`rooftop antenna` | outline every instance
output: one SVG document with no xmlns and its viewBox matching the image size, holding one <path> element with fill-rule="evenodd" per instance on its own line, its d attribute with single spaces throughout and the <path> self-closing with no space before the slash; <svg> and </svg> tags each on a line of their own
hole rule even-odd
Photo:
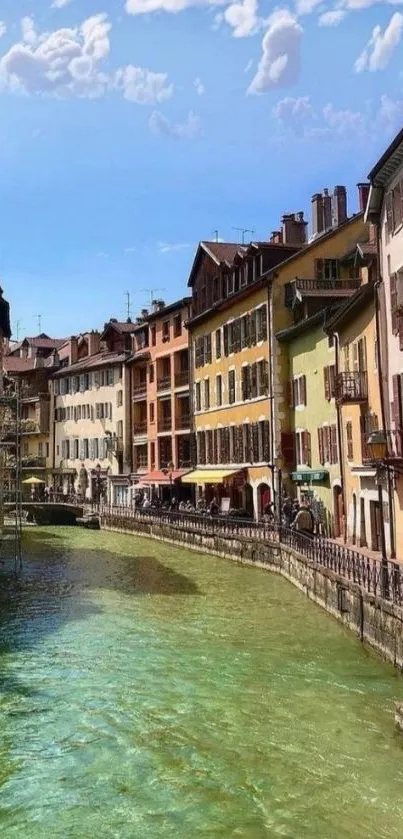
<svg viewBox="0 0 403 839">
<path fill-rule="evenodd" d="M 218 243 L 219 241 L 219 231 L 218 229 L 214 229 L 213 231 L 215 239 L 215 242 Z"/>
<path fill-rule="evenodd" d="M 141 288 L 140 293 L 148 294 L 149 296 L 150 306 L 155 298 L 155 293 L 164 291 L 167 289 L 160 287 L 156 288 L 150 288 L 142 289 Z"/>
<path fill-rule="evenodd" d="M 20 328 L 21 320 L 17 320 L 15 323 L 16 339 L 17 343 L 19 340 Z"/>
<path fill-rule="evenodd" d="M 126 300 L 126 308 L 127 320 L 129 321 L 131 317 L 131 301 L 130 292 L 126 290 L 125 294 Z"/>
<path fill-rule="evenodd" d="M 41 314 L 39 314 L 35 317 L 37 317 L 38 331 L 39 335 L 41 332 L 41 321 L 42 317 Z"/>
<path fill-rule="evenodd" d="M 245 242 L 245 235 L 246 233 L 250 233 L 252 238 L 253 237 L 255 230 L 253 229 L 236 227 L 234 226 L 231 228 L 235 230 L 242 234 L 242 244 L 246 243 Z"/>
</svg>

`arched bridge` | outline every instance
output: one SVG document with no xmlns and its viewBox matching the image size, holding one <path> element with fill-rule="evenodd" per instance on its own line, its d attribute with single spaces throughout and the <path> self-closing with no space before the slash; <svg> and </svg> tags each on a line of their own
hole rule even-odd
<svg viewBox="0 0 403 839">
<path fill-rule="evenodd" d="M 23 501 L 21 505 L 23 511 L 26 511 L 28 515 L 28 520 L 32 520 L 39 524 L 61 524 L 68 525 L 76 523 L 77 518 L 82 518 L 84 513 L 84 509 L 82 505 L 81 506 L 73 503 L 62 503 L 27 501 Z M 15 504 L 6 502 L 4 505 L 5 511 L 15 509 Z"/>
</svg>

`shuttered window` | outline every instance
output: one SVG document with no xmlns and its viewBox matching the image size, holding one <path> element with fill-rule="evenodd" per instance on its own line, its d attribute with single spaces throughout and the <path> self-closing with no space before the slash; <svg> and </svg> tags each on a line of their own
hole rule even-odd
<svg viewBox="0 0 403 839">
<path fill-rule="evenodd" d="M 253 363 L 250 367 L 250 398 L 256 398 L 258 394 L 257 370 L 257 364 Z"/>
<path fill-rule="evenodd" d="M 391 319 L 392 333 L 396 334 L 398 329 L 397 306 L 397 278 L 394 272 L 390 277 L 390 297 Z"/>
<path fill-rule="evenodd" d="M 352 422 L 348 421 L 346 424 L 346 431 L 347 453 L 347 459 L 352 461 L 354 457 L 353 446 L 353 429 Z"/>
<path fill-rule="evenodd" d="M 234 370 L 230 370 L 228 374 L 228 392 L 229 398 L 228 400 L 231 405 L 235 402 L 235 372 Z"/>
<path fill-rule="evenodd" d="M 338 455 L 337 432 L 337 428 L 335 424 L 330 427 L 330 454 L 331 458 L 330 460 L 331 464 L 336 464 L 338 461 Z"/>
<path fill-rule="evenodd" d="M 258 393 L 260 396 L 267 395 L 268 391 L 268 363 L 265 359 L 258 362 Z"/>
<path fill-rule="evenodd" d="M 392 411 L 392 415 L 395 427 L 395 429 L 400 429 L 403 427 L 402 420 L 402 394 L 401 375 L 394 375 L 392 378 L 393 396 Z"/>
<path fill-rule="evenodd" d="M 218 329 L 215 334 L 216 358 L 216 359 L 220 359 L 221 357 L 221 331 L 222 330 Z"/>
</svg>

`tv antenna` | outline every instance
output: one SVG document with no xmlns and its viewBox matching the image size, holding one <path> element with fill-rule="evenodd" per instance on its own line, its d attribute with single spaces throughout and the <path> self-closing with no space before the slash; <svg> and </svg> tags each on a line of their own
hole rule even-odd
<svg viewBox="0 0 403 839">
<path fill-rule="evenodd" d="M 41 332 L 41 322 L 42 318 L 41 314 L 39 314 L 35 317 L 37 317 L 38 331 L 39 335 Z"/>
<path fill-rule="evenodd" d="M 253 229 L 237 227 L 233 226 L 232 229 L 237 231 L 237 232 L 241 233 L 242 237 L 242 244 L 246 243 L 245 242 L 245 235 L 246 233 L 250 233 L 252 238 L 253 237 L 255 230 Z"/>
<path fill-rule="evenodd" d="M 155 301 L 155 293 L 165 291 L 166 289 L 162 287 L 157 287 L 155 288 L 150 288 L 142 289 L 141 288 L 140 293 L 148 294 L 149 296 L 149 300 L 150 306 L 152 303 L 154 299 Z"/>
<path fill-rule="evenodd" d="M 214 229 L 213 231 L 214 237 L 215 242 L 218 243 L 219 241 L 219 231 L 218 229 Z"/>
<path fill-rule="evenodd" d="M 19 341 L 19 337 L 21 320 L 17 320 L 15 323 L 16 339 L 17 343 Z"/>
<path fill-rule="evenodd" d="M 126 290 L 125 294 L 126 300 L 126 310 L 127 320 L 129 321 L 131 317 L 131 299 L 130 292 Z"/>
</svg>

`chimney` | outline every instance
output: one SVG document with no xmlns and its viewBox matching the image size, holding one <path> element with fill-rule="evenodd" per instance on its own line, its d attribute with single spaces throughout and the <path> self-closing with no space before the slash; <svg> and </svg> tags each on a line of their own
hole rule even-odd
<svg viewBox="0 0 403 839">
<path fill-rule="evenodd" d="M 287 214 L 282 216 L 282 242 L 293 245 L 304 244 L 306 241 L 306 230 L 307 224 L 304 220 L 303 211 L 296 214 Z"/>
<path fill-rule="evenodd" d="M 148 310 L 144 308 L 144 309 L 141 310 L 141 317 L 143 320 L 147 318 L 148 314 Z"/>
<path fill-rule="evenodd" d="M 152 313 L 155 313 L 159 311 L 159 302 L 156 298 L 155 300 L 152 300 Z"/>
<path fill-rule="evenodd" d="M 100 333 L 94 330 L 92 330 L 88 335 L 88 356 L 92 356 L 100 351 Z"/>
<path fill-rule="evenodd" d="M 157 302 L 158 307 L 158 311 L 162 311 L 165 307 L 165 301 L 161 299 L 160 298 Z"/>
<path fill-rule="evenodd" d="M 283 235 L 282 231 L 272 231 L 270 239 L 270 242 L 274 244 L 282 244 L 283 242 Z"/>
<path fill-rule="evenodd" d="M 78 339 L 75 335 L 70 338 L 70 364 L 73 364 L 77 362 L 78 358 Z"/>
<path fill-rule="evenodd" d="M 332 202 L 333 218 L 333 226 L 337 227 L 342 224 L 347 220 L 347 196 L 346 187 L 338 184 L 334 189 Z"/>
<path fill-rule="evenodd" d="M 324 228 L 324 223 L 323 200 L 321 193 L 317 193 L 312 196 L 311 202 L 312 208 L 312 238 L 316 238 L 318 236 L 323 232 Z"/>
<path fill-rule="evenodd" d="M 367 205 L 370 187 L 370 184 L 366 182 L 366 183 L 357 183 L 358 195 L 359 211 L 364 213 Z"/>
<path fill-rule="evenodd" d="M 322 201 L 323 203 L 323 209 L 324 231 L 329 230 L 332 226 L 332 198 L 329 194 L 329 191 L 326 187 L 323 191 Z"/>
</svg>

